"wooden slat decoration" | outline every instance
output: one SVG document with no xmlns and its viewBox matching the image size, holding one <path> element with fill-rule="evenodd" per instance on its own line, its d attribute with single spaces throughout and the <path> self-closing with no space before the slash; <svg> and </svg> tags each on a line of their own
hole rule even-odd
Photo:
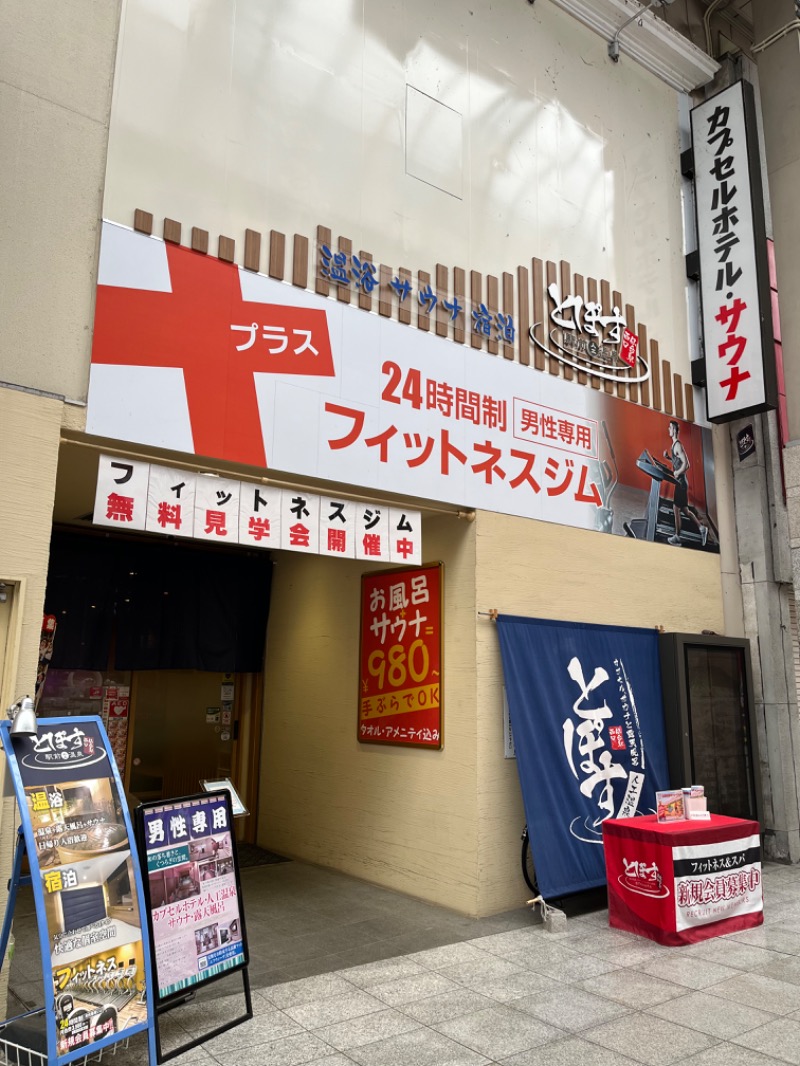
<svg viewBox="0 0 800 1066">
<path fill-rule="evenodd" d="M 562 260 L 559 266 L 559 284 L 562 299 L 571 292 L 572 286 L 571 269 L 569 263 Z M 575 372 L 572 367 L 564 365 L 562 369 L 562 373 L 565 380 L 572 381 L 575 377 Z"/>
<path fill-rule="evenodd" d="M 555 263 L 551 261 L 547 261 L 545 265 L 545 308 L 549 307 L 548 299 L 546 292 L 550 285 L 557 282 L 557 268 Z M 549 373 L 554 376 L 560 375 L 561 365 L 559 360 L 553 357 L 548 357 L 547 360 Z M 547 329 L 550 321 L 546 321 L 546 335 L 549 335 L 549 329 Z"/>
<path fill-rule="evenodd" d="M 453 338 L 456 343 L 464 343 L 468 324 L 469 311 L 466 300 L 466 274 L 464 268 L 457 267 L 453 269 L 453 287 L 454 297 L 462 309 L 455 321 L 453 328 Z"/>
<path fill-rule="evenodd" d="M 656 340 L 652 340 L 650 346 L 651 385 L 652 389 L 652 408 L 659 411 L 663 410 L 661 386 L 661 367 L 659 353 L 659 345 Z"/>
<path fill-rule="evenodd" d="M 428 305 L 421 302 L 417 297 L 417 328 L 426 332 L 430 332 L 430 317 L 428 313 Z M 418 289 L 420 292 L 426 289 L 432 279 L 428 272 L 419 271 L 417 275 L 418 281 Z"/>
<path fill-rule="evenodd" d="M 134 220 L 133 227 L 135 231 L 148 235 L 152 235 L 153 229 L 153 214 L 137 208 L 134 213 Z"/>
<path fill-rule="evenodd" d="M 269 276 L 277 280 L 283 280 L 285 276 L 285 247 L 286 241 L 284 233 L 271 229 L 269 237 L 269 248 L 268 271 Z"/>
<path fill-rule="evenodd" d="M 526 267 L 520 265 L 517 269 L 518 317 L 517 325 L 519 346 L 519 364 L 526 366 L 530 366 L 530 350 L 531 344 L 528 330 L 531 324 L 530 308 L 529 272 Z"/>
<path fill-rule="evenodd" d="M 257 272 L 260 266 L 261 236 L 259 232 L 246 228 L 245 235 L 244 268 L 251 271 Z"/>
<path fill-rule="evenodd" d="M 587 280 L 587 292 L 586 299 L 590 302 L 596 302 L 598 298 L 598 281 L 592 277 Z M 591 387 L 596 390 L 600 390 L 603 385 L 602 379 L 591 373 L 589 373 L 589 380 Z"/>
<path fill-rule="evenodd" d="M 514 310 L 514 278 L 512 274 L 505 272 L 502 275 L 503 307 L 503 312 L 508 322 L 509 316 L 513 323 L 516 332 L 519 328 L 519 322 Z M 509 343 L 503 342 L 503 354 L 506 359 L 513 360 L 515 357 L 515 343 Z"/>
<path fill-rule="evenodd" d="M 675 374 L 673 378 L 674 408 L 676 417 L 684 419 L 683 390 L 683 383 L 681 375 Z"/>
<path fill-rule="evenodd" d="M 372 309 L 372 293 L 364 291 L 363 283 L 358 296 L 358 307 L 368 311 Z M 362 263 L 366 262 L 373 263 L 373 257 L 371 253 L 361 250 L 359 253 L 359 259 Z"/>
<path fill-rule="evenodd" d="M 405 324 L 411 324 L 412 319 L 411 306 L 412 296 L 408 296 L 401 303 L 398 298 L 398 322 Z M 405 281 L 412 282 L 412 272 L 407 268 L 401 267 L 397 273 L 401 281 Z"/>
<path fill-rule="evenodd" d="M 443 264 L 435 264 L 435 291 L 437 296 L 435 330 L 437 336 L 447 337 L 450 318 L 450 313 L 444 305 L 449 296 L 448 287 L 448 270 Z"/>
<path fill-rule="evenodd" d="M 303 288 L 308 287 L 309 257 L 309 243 L 308 238 L 295 233 L 293 243 L 292 285 Z"/>
<path fill-rule="evenodd" d="M 650 376 L 651 386 L 653 390 L 653 410 L 663 410 L 663 406 L 661 403 L 661 361 L 658 356 L 658 341 L 653 339 L 650 343 Z"/>
<path fill-rule="evenodd" d="M 583 275 L 576 273 L 573 280 L 572 291 L 575 296 L 584 297 L 584 279 Z M 577 379 L 578 383 L 585 386 L 589 380 L 589 376 L 585 371 L 577 370 Z"/>
<path fill-rule="evenodd" d="M 351 300 L 351 286 L 347 284 L 336 284 L 336 297 L 339 302 L 350 304 Z M 352 254 L 352 241 L 348 238 L 340 236 L 338 242 L 338 250 L 346 255 L 348 260 Z"/>
<path fill-rule="evenodd" d="M 192 250 L 201 254 L 208 254 L 209 242 L 209 235 L 208 231 L 193 226 L 191 233 L 191 246 Z"/>
<path fill-rule="evenodd" d="M 618 398 L 626 399 L 628 395 L 628 385 L 626 381 L 621 381 L 616 384 L 616 394 Z M 622 294 L 615 290 L 612 294 L 612 308 L 622 308 Z"/>
<path fill-rule="evenodd" d="M 383 317 L 392 317 L 392 290 L 390 284 L 392 277 L 392 273 L 391 268 L 387 265 L 381 264 L 378 269 L 379 279 L 379 288 L 378 311 L 379 315 Z"/>
<path fill-rule="evenodd" d="M 648 337 L 648 331 L 646 325 L 639 323 L 637 329 L 639 340 L 639 355 L 644 361 L 647 366 L 652 368 L 652 362 Z M 650 407 L 651 403 L 651 381 L 649 378 L 640 384 L 640 399 L 643 406 Z"/>
<path fill-rule="evenodd" d="M 487 349 L 492 354 L 497 354 L 499 350 L 499 344 L 497 340 L 496 319 L 496 313 L 500 310 L 499 299 L 499 282 L 497 277 L 491 275 L 487 275 L 486 282 L 486 306 L 490 313 L 492 334 L 487 343 Z"/>
<path fill-rule="evenodd" d="M 600 301 L 604 310 L 611 307 L 611 290 L 610 283 L 605 280 L 601 280 L 600 287 Z M 613 395 L 615 392 L 615 385 L 613 381 L 603 380 L 603 389 L 606 394 Z"/>
<path fill-rule="evenodd" d="M 635 310 L 632 304 L 625 304 L 625 314 L 626 326 L 632 333 L 636 334 L 635 315 Z M 640 393 L 638 382 L 629 384 L 629 400 L 634 403 L 639 403 Z M 639 377 L 640 369 L 640 365 L 638 361 L 634 368 L 635 375 Z"/>
<path fill-rule="evenodd" d="M 666 414 L 673 414 L 674 412 L 672 393 L 672 378 L 670 361 L 662 359 L 661 364 L 662 390 L 663 409 Z"/>
<path fill-rule="evenodd" d="M 470 271 L 470 286 L 471 310 L 477 310 L 482 301 L 482 276 L 479 272 Z M 482 349 L 482 335 L 478 333 L 472 328 L 470 328 L 470 344 L 473 349 Z M 471 326 L 472 315 L 467 318 Z"/>
<path fill-rule="evenodd" d="M 396 306 L 398 322 L 412 324 L 412 305 L 417 307 L 417 328 L 429 333 L 432 319 L 437 336 L 450 337 L 457 343 L 466 343 L 468 333 L 470 346 L 497 354 L 502 344 L 504 358 L 514 360 L 518 351 L 520 364 L 572 380 L 621 398 L 694 423 L 694 387 L 671 369 L 670 361 L 660 359 L 658 342 L 649 339 L 646 325 L 637 324 L 634 305 L 624 304 L 625 326 L 639 337 L 639 359 L 650 368 L 650 379 L 640 383 L 604 381 L 590 372 L 565 366 L 533 343 L 532 336 L 546 348 L 549 333 L 547 286 L 556 281 L 562 294 L 570 293 L 607 308 L 623 306 L 621 293 L 611 290 L 609 282 L 571 274 L 570 263 L 531 259 L 531 268 L 519 266 L 515 274 L 503 272 L 501 281 L 495 276 L 486 276 L 485 297 L 482 273 L 470 271 L 467 297 L 465 268 L 452 267 L 452 294 L 449 283 L 449 268 L 436 263 L 434 292 L 437 298 L 433 315 L 415 296 L 431 284 L 431 274 L 419 270 L 416 287 L 405 301 L 395 300 L 391 284 L 394 273 L 391 267 L 381 264 L 377 274 L 377 310 L 382 317 L 392 317 Z M 331 229 L 317 226 L 317 262 L 311 263 L 309 238 L 294 234 L 291 278 L 293 286 L 307 288 L 312 271 L 315 293 L 329 296 L 332 282 L 320 273 L 319 249 L 323 243 L 331 247 Z M 268 276 L 283 281 L 287 272 L 286 237 L 281 231 L 269 230 Z M 244 269 L 259 271 L 262 234 L 249 228 L 245 232 Z M 349 285 L 336 286 L 337 300 L 349 303 L 355 291 L 360 309 L 373 310 L 373 292 Z M 484 302 L 493 322 L 491 338 L 472 329 L 474 310 Z M 191 227 L 190 249 L 204 255 L 209 254 L 209 232 L 201 228 Z M 219 234 L 217 257 L 225 263 L 235 263 L 236 241 Z M 180 244 L 183 225 L 175 219 L 163 219 L 163 240 Z M 134 230 L 152 236 L 153 215 L 138 208 L 134 214 Z M 515 323 L 515 343 L 504 341 L 497 316 L 501 312 Z M 337 249 L 352 261 L 352 241 L 340 236 Z M 455 320 L 445 303 L 455 299 L 462 309 Z M 412 282 L 412 272 L 407 268 L 398 269 L 399 278 Z M 362 262 L 374 262 L 371 253 L 361 250 L 358 255 Z"/>
<path fill-rule="evenodd" d="M 326 277 L 322 276 L 320 268 L 321 260 L 321 249 L 324 244 L 331 248 L 332 234 L 330 228 L 318 225 L 316 234 L 317 244 L 315 251 L 315 258 L 313 269 L 315 292 L 320 295 L 329 296 L 330 292 L 330 282 Z"/>
<path fill-rule="evenodd" d="M 534 367 L 538 370 L 546 370 L 546 356 L 539 346 L 544 344 L 547 335 L 546 316 L 546 298 L 544 265 L 541 259 L 532 258 L 532 310 L 534 330 L 534 338 L 539 343 L 534 345 Z"/>
<path fill-rule="evenodd" d="M 163 221 L 163 239 L 171 243 L 180 244 L 182 236 L 182 226 L 180 222 L 166 217 Z"/>
<path fill-rule="evenodd" d="M 691 383 L 687 381 L 684 385 L 685 415 L 686 419 L 691 422 L 695 422 L 694 403 L 694 391 Z"/>
</svg>

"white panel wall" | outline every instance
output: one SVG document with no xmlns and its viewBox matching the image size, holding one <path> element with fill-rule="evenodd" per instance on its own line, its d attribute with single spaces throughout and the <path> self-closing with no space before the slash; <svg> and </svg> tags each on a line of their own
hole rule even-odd
<svg viewBox="0 0 800 1066">
<path fill-rule="evenodd" d="M 315 0 L 177 0 L 169 4 L 129 0 L 125 8 L 113 107 L 104 215 L 130 226 L 136 206 L 211 231 L 241 239 L 245 228 L 309 234 L 322 222 L 387 264 L 429 270 L 437 261 L 494 274 L 529 262 L 531 256 L 568 260 L 579 274 L 607 278 L 633 304 L 677 372 L 688 372 L 678 166 L 677 101 L 674 92 L 634 63 L 611 64 L 603 40 L 549 3 L 463 4 L 459 2 Z"/>
</svg>

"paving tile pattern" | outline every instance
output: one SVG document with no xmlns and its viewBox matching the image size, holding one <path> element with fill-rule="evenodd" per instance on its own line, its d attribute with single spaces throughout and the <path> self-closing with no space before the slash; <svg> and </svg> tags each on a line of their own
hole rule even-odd
<svg viewBox="0 0 800 1066">
<path fill-rule="evenodd" d="M 242 877 L 252 963 L 250 970 L 254 1018 L 174 1059 L 176 1066 L 597 1066 L 800 1066 L 800 867 L 764 866 L 765 924 L 755 929 L 684 948 L 666 948 L 608 927 L 608 915 L 597 900 L 576 907 L 559 934 L 549 934 L 526 908 L 488 919 L 474 920 L 298 862 L 245 870 Z M 162 1039 L 169 1052 L 243 1012 L 240 976 L 231 976 L 200 991 L 194 999 L 162 1017 Z M 35 1003 L 42 984 L 31 905 L 23 900 L 15 926 L 17 948 L 10 974 L 10 1012 Z M 134 1038 L 107 1061 L 114 1066 L 145 1066 L 146 1048 Z"/>
</svg>

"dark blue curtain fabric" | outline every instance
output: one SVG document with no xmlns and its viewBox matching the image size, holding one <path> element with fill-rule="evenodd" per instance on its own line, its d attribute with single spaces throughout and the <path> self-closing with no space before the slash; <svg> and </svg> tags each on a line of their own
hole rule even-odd
<svg viewBox="0 0 800 1066">
<path fill-rule="evenodd" d="M 668 778 L 657 632 L 653 630 L 551 621 L 500 615 L 497 621 L 510 716 L 524 804 L 538 884 L 543 897 L 561 896 L 606 883 L 602 839 L 602 822 L 609 817 L 629 817 L 655 810 L 655 791 L 668 788 Z"/>
<path fill-rule="evenodd" d="M 272 562 L 267 552 L 254 552 L 241 548 L 214 550 L 201 543 L 154 539 L 142 540 L 78 535 L 57 531 L 52 536 L 45 612 L 55 615 L 58 621 L 51 666 L 56 669 L 101 671 L 175 669 L 223 672 L 258 672 L 262 669 L 271 589 Z"/>
</svg>

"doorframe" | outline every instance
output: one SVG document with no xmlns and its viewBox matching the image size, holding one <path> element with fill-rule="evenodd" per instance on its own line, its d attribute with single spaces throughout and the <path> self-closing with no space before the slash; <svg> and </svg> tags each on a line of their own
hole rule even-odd
<svg viewBox="0 0 800 1066">
<path fill-rule="evenodd" d="M 6 585 L 7 601 L 0 605 L 0 610 L 6 616 L 5 629 L 5 638 L 0 645 L 0 709 L 3 713 L 20 695 L 16 692 L 20 650 L 22 641 L 23 606 L 26 598 L 27 582 L 25 578 L 0 575 L 0 580 Z"/>
<path fill-rule="evenodd" d="M 247 787 L 240 792 L 240 797 L 250 813 L 237 821 L 236 838 L 243 842 L 255 844 L 257 833 L 263 718 L 264 666 L 258 673 L 235 674 L 234 733 L 235 738 L 232 767 L 234 782 L 241 782 L 243 769 Z M 246 677 L 252 678 L 252 685 L 243 684 Z"/>
</svg>

